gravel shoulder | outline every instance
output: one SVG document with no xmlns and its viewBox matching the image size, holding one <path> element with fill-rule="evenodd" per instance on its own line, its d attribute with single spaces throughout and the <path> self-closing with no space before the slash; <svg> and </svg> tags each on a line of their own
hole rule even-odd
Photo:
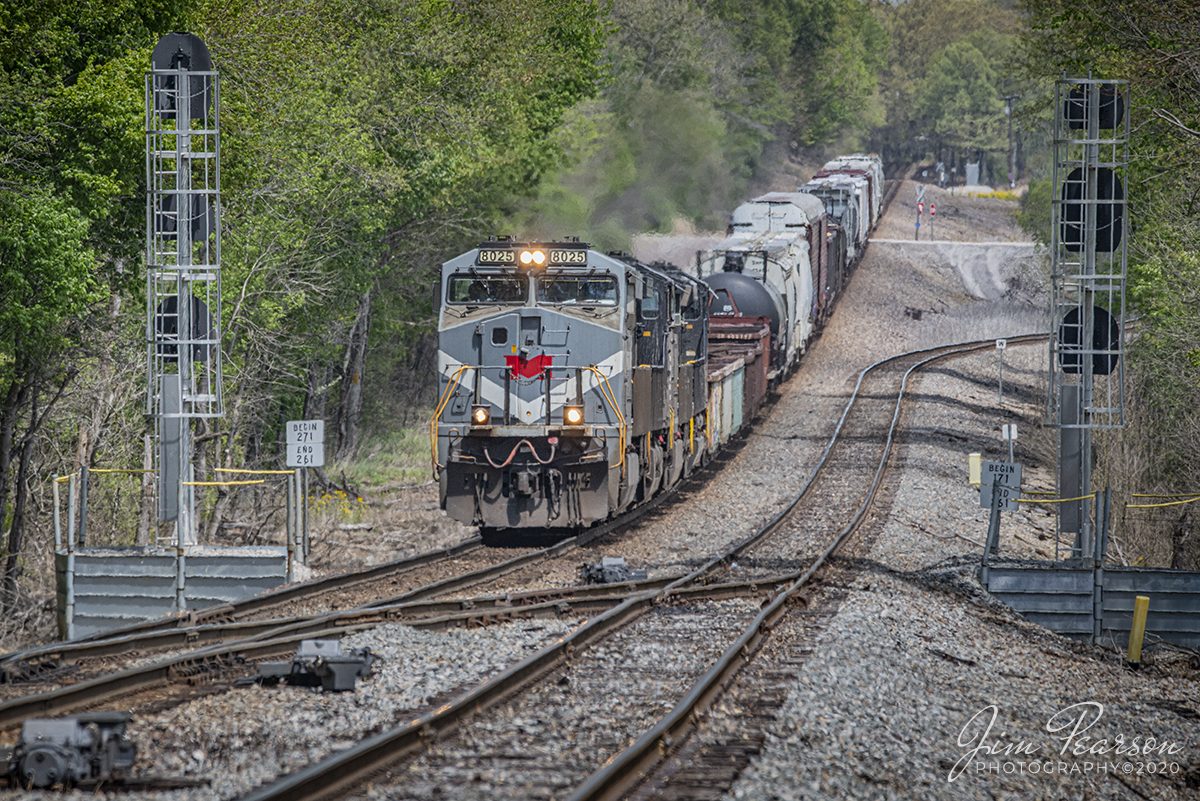
<svg viewBox="0 0 1200 801">
<path fill-rule="evenodd" d="M 1007 447 L 998 434 L 1001 423 L 1018 423 L 1016 460 L 1025 464 L 1025 489 L 1054 490 L 1053 432 L 1041 429 L 1047 354 L 1045 346 L 1024 346 L 1004 353 L 1004 405 L 999 403 L 997 352 L 945 363 L 916 379 L 889 493 L 875 512 L 873 549 L 856 572 L 841 571 L 849 592 L 791 690 L 762 751 L 724 797 L 731 799 L 1103 799 L 1200 797 L 1200 670 L 1175 650 L 1148 648 L 1142 671 L 1130 671 L 1115 652 L 1075 642 L 1029 623 L 982 591 L 976 576 L 988 518 L 967 478 L 968 453 L 981 452 L 984 459 L 1007 460 Z M 1009 296 L 993 302 L 967 298 L 951 272 L 880 250 L 868 255 L 823 342 L 857 353 L 864 339 L 880 356 L 953 339 L 989 338 L 1046 329 L 1037 275 L 1017 275 Z M 1046 559 L 1054 555 L 1055 520 L 1048 508 L 1025 505 L 1002 521 L 1001 552 L 1007 556 Z M 964 240 L 1020 238 L 990 207 L 1003 201 L 954 197 L 967 224 L 956 232 Z M 903 213 L 910 237 L 916 210 L 893 204 L 880 236 L 901 236 L 897 217 Z M 713 714 L 701 736 L 718 739 L 738 713 L 734 708 Z M 899 319 L 907 307 L 934 310 L 918 319 Z M 772 648 L 787 649 L 791 636 L 783 625 Z M 897 200 L 916 193 L 903 186 Z"/>
</svg>

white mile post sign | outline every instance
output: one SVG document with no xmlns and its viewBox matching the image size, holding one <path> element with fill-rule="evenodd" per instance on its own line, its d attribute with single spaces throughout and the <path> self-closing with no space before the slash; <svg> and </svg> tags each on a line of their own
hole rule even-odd
<svg viewBox="0 0 1200 801">
<path fill-rule="evenodd" d="M 324 420 L 300 420 L 286 422 L 286 463 L 288 467 L 323 467 L 325 463 L 324 456 Z"/>
</svg>

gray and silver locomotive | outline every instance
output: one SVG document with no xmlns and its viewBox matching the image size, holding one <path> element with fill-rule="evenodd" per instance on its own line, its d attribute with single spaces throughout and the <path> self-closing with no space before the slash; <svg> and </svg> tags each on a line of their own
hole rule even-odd
<svg viewBox="0 0 1200 801">
<path fill-rule="evenodd" d="M 443 265 L 439 293 L 439 401 L 431 423 L 431 451 L 444 509 L 456 520 L 490 529 L 576 529 L 615 516 L 675 485 L 747 428 L 771 391 L 788 374 L 831 313 L 881 209 L 882 169 L 878 157 L 858 155 L 831 161 L 801 193 L 769 193 L 741 205 L 732 214 L 729 236 L 712 250 L 700 253 L 687 274 L 666 264 L 645 265 L 624 254 L 603 254 L 576 240 L 543 243 L 495 237 Z"/>
<path fill-rule="evenodd" d="M 498 529 L 580 528 L 622 512 L 680 480 L 706 458 L 706 358 L 708 287 L 667 265 L 648 266 L 622 254 L 603 254 L 576 240 L 542 243 L 493 238 L 442 266 L 439 320 L 439 400 L 431 425 L 431 448 L 443 505 L 450 516 L 465 523 Z"/>
</svg>

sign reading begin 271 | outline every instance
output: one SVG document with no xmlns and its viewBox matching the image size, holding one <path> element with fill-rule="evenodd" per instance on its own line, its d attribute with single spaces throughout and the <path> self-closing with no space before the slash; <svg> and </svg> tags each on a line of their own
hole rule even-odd
<svg viewBox="0 0 1200 801">
<path fill-rule="evenodd" d="M 323 467 L 325 463 L 324 456 L 324 420 L 319 420 L 287 421 L 286 426 L 287 458 L 286 463 L 288 467 Z"/>
</svg>

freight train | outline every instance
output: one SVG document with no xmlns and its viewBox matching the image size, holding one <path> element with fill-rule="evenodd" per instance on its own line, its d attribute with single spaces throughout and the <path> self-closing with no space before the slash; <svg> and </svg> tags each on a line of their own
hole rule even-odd
<svg viewBox="0 0 1200 801">
<path fill-rule="evenodd" d="M 443 509 L 454 519 L 489 530 L 577 530 L 621 514 L 671 488 L 707 462 L 752 419 L 773 387 L 790 373 L 831 312 L 882 210 L 884 171 L 877 155 L 854 155 L 832 160 L 797 192 L 773 192 L 743 203 L 733 213 L 726 239 L 683 268 L 663 263 L 645 264 L 624 253 L 602 253 L 573 238 L 548 243 L 496 236 L 442 265 L 439 293 L 439 400 L 430 424 L 431 454 Z"/>
</svg>

